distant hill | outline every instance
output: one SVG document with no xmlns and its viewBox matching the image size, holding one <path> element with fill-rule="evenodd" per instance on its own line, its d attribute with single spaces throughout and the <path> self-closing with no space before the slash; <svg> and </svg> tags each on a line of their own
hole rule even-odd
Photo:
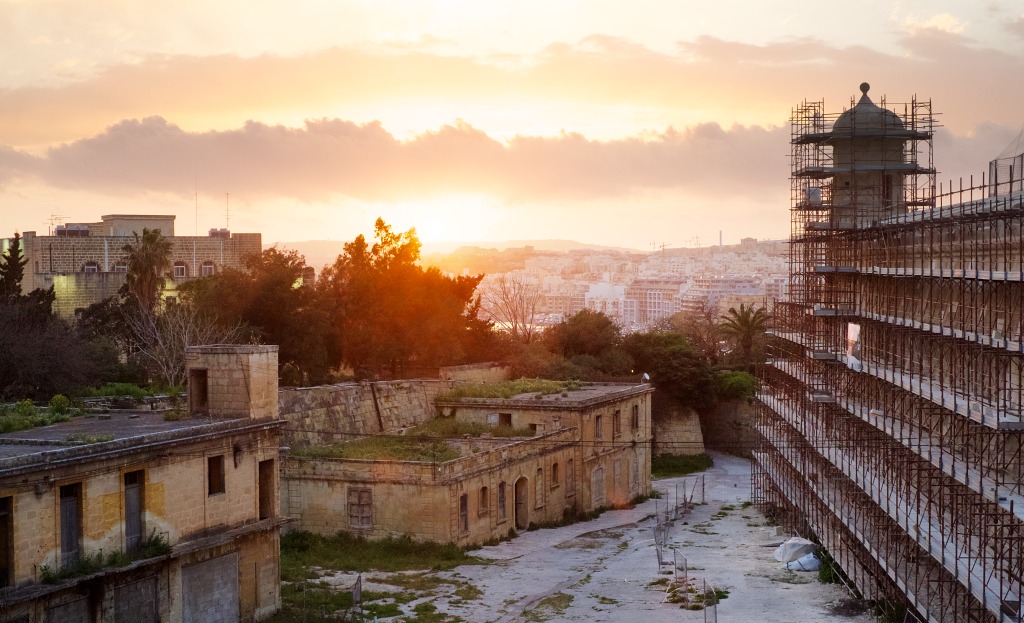
<svg viewBox="0 0 1024 623">
<path fill-rule="evenodd" d="M 421 253 L 423 257 L 451 254 L 459 249 L 477 247 L 483 249 L 494 249 L 500 251 L 531 246 L 537 251 L 545 251 L 566 252 L 576 250 L 604 250 L 617 252 L 640 253 L 644 251 L 622 247 L 615 247 L 582 243 L 569 240 L 548 239 L 544 240 L 512 240 L 500 242 L 483 241 L 477 242 L 445 242 L 424 244 Z M 310 240 L 309 241 L 280 242 L 272 244 L 265 244 L 264 248 L 276 247 L 283 250 L 295 250 L 305 257 L 307 265 L 314 267 L 319 274 L 321 268 L 334 262 L 338 255 L 343 252 L 345 241 Z"/>
</svg>

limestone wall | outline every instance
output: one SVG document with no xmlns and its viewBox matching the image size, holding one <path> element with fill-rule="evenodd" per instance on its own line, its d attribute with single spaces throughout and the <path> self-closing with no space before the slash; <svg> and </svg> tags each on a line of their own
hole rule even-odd
<svg viewBox="0 0 1024 623">
<path fill-rule="evenodd" d="M 276 419 L 278 406 L 277 346 L 259 345 L 207 345 L 188 348 L 186 354 L 186 368 L 189 386 L 190 408 L 191 412 L 203 412 L 215 417 L 249 417 L 253 419 Z M 206 380 L 206 387 L 193 386 Z M 205 393 L 205 400 L 196 396 Z M 198 371 L 202 374 L 198 377 L 193 371 Z"/>
<path fill-rule="evenodd" d="M 345 433 L 359 435 L 393 431 L 415 426 L 435 417 L 434 398 L 438 392 L 451 387 L 451 382 L 429 380 L 350 383 L 306 388 L 289 388 L 281 390 L 278 395 L 280 417 L 288 422 L 285 432 L 286 443 L 293 445 L 318 445 L 346 441 L 345 436 L 331 433 Z"/>
<path fill-rule="evenodd" d="M 758 435 L 754 427 L 755 421 L 755 415 L 753 406 L 743 400 L 734 400 L 721 403 L 712 413 L 701 417 L 705 443 L 707 447 L 742 456 L 750 457 L 756 445 Z"/>
<path fill-rule="evenodd" d="M 470 545 L 502 537 L 519 522 L 519 530 L 531 524 L 560 520 L 565 509 L 576 504 L 580 472 L 571 466 L 578 461 L 577 430 L 566 429 L 538 439 L 498 445 L 481 439 L 481 449 L 462 458 L 438 464 L 422 462 L 324 459 L 289 456 L 282 472 L 283 512 L 294 520 L 290 527 L 325 534 L 346 530 L 372 537 L 404 535 L 417 539 Z M 362 527 L 350 522 L 350 496 L 369 491 L 372 507 L 370 526 Z"/>
<path fill-rule="evenodd" d="M 653 442 L 653 455 L 669 454 L 674 455 L 690 455 L 703 453 L 705 449 L 700 417 L 694 410 L 681 405 L 675 400 L 655 391 L 652 408 Z"/>
<path fill-rule="evenodd" d="M 480 363 L 455 366 L 441 367 L 440 372 L 440 379 L 447 380 L 480 383 L 493 383 L 508 380 L 511 375 L 511 367 L 506 364 L 502 364 L 495 362 Z"/>
</svg>

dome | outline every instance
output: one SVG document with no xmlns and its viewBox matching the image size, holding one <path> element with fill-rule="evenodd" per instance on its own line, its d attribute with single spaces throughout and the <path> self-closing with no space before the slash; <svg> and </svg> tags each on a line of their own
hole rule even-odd
<svg viewBox="0 0 1024 623">
<path fill-rule="evenodd" d="M 856 105 L 841 114 L 833 126 L 833 134 L 848 134 L 875 133 L 882 131 L 903 130 L 905 126 L 900 118 L 893 112 L 875 105 L 867 95 L 870 85 L 865 82 L 860 85 L 862 96 Z"/>
</svg>

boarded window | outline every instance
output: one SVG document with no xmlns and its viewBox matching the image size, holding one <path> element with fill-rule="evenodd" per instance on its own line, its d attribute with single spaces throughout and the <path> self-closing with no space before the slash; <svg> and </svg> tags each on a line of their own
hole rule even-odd
<svg viewBox="0 0 1024 623">
<path fill-rule="evenodd" d="M 82 487 L 81 483 L 60 486 L 60 518 L 61 552 L 62 566 L 67 567 L 73 566 L 79 560 L 81 553 L 82 523 L 81 498 Z"/>
<path fill-rule="evenodd" d="M 575 471 L 573 459 L 568 459 L 566 463 L 566 496 L 575 494 Z"/>
<path fill-rule="evenodd" d="M 594 439 L 602 439 L 602 415 L 595 415 L 594 434 Z"/>
<path fill-rule="evenodd" d="M 137 470 L 124 473 L 125 540 L 126 549 L 130 552 L 136 552 L 141 545 L 144 532 L 143 517 L 144 507 L 144 470 Z"/>
<path fill-rule="evenodd" d="M 468 494 L 463 494 L 460 496 L 459 509 L 459 529 L 460 533 L 464 533 L 468 532 L 469 528 L 468 501 Z"/>
<path fill-rule="evenodd" d="M 559 482 L 560 475 L 559 470 L 559 465 L 557 462 L 552 464 L 551 471 L 551 488 L 553 489 L 558 487 L 560 483 Z"/>
<path fill-rule="evenodd" d="M 621 433 L 621 410 L 615 410 L 613 414 L 613 436 L 618 437 Z"/>
<path fill-rule="evenodd" d="M 348 491 L 348 510 L 349 526 L 354 529 L 370 529 L 373 525 L 372 500 L 372 491 L 368 488 L 350 488 Z"/>
<path fill-rule="evenodd" d="M 512 413 L 498 413 L 498 422 L 499 426 L 512 427 Z"/>
<path fill-rule="evenodd" d="M 487 515 L 489 512 L 489 488 L 485 486 L 480 488 L 478 506 L 478 515 Z"/>
<path fill-rule="evenodd" d="M 498 514 L 499 520 L 505 520 L 507 517 L 507 493 L 506 491 L 507 487 L 505 481 L 499 483 L 498 488 Z"/>
<path fill-rule="evenodd" d="M 225 464 L 223 454 L 218 456 L 208 457 L 208 495 L 222 494 L 226 492 L 225 479 Z"/>
<path fill-rule="evenodd" d="M 13 576 L 13 530 L 12 497 L 0 498 L 0 587 L 5 587 L 11 584 Z"/>
<path fill-rule="evenodd" d="M 638 431 L 640 426 L 639 409 L 639 405 L 633 405 L 632 412 L 631 427 L 633 431 Z"/>
<path fill-rule="evenodd" d="M 543 468 L 538 468 L 536 473 L 535 486 L 535 507 L 540 508 L 544 506 L 545 502 L 544 479 L 544 473 Z"/>
</svg>

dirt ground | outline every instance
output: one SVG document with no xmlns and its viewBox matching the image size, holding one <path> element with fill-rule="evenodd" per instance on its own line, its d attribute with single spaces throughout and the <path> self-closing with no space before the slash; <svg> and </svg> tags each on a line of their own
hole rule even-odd
<svg viewBox="0 0 1024 623">
<path fill-rule="evenodd" d="M 476 551 L 475 555 L 495 561 L 488 565 L 470 565 L 433 575 L 461 590 L 431 592 L 401 606 L 411 616 L 417 606 L 472 622 L 516 623 L 526 621 L 641 621 L 645 623 L 716 621 L 770 623 L 812 623 L 822 621 L 869 623 L 875 619 L 840 586 L 819 584 L 816 573 L 787 571 L 773 556 L 774 547 L 788 536 L 767 525 L 763 516 L 748 504 L 750 461 L 713 452 L 714 467 L 704 473 L 704 502 L 670 525 L 667 538 L 669 548 L 674 548 L 678 568 L 685 560 L 691 584 L 701 593 L 706 581 L 725 595 L 715 610 L 688 610 L 668 601 L 667 583 L 675 578 L 671 564 L 659 567 L 654 540 L 655 514 L 676 498 L 677 484 L 684 480 L 699 502 L 700 484 L 694 489 L 694 477 L 658 480 L 653 485 L 664 494 L 662 499 L 648 501 L 629 510 L 607 512 L 593 521 L 566 527 L 525 532 L 513 540 Z M 372 576 L 364 578 L 364 590 L 373 588 Z M 349 578 L 337 577 L 339 584 L 347 583 Z"/>
</svg>

